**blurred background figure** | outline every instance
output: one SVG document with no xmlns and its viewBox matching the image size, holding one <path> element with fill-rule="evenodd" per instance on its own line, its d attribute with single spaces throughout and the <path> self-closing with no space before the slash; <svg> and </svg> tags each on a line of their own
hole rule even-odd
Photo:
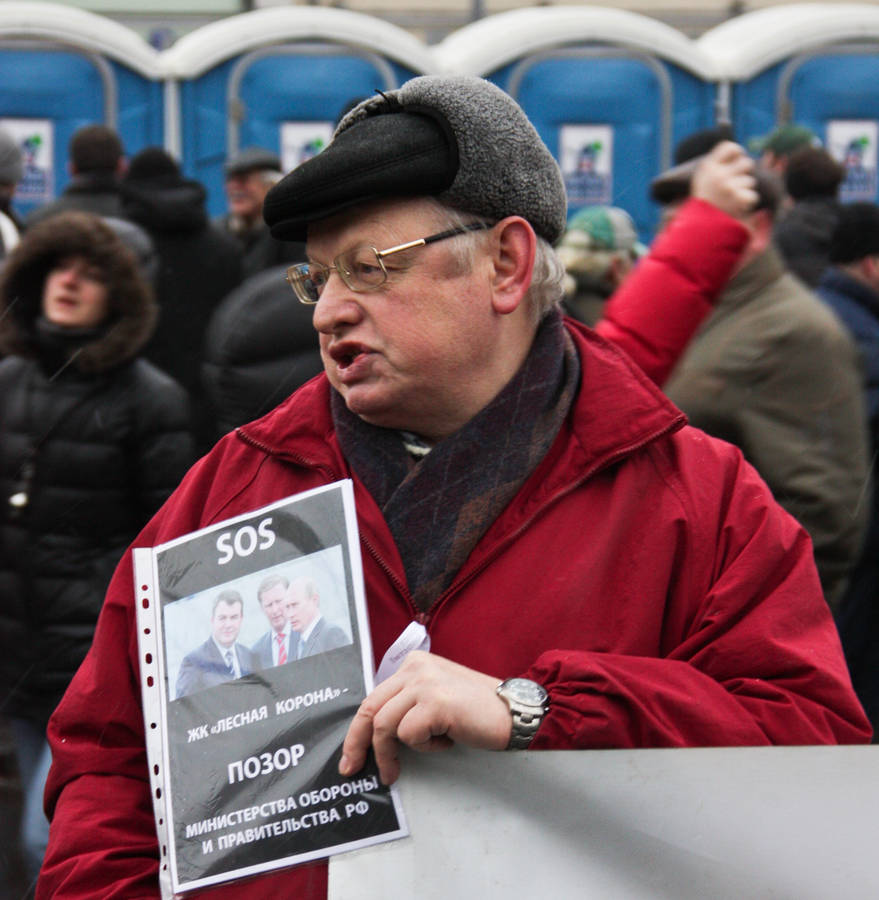
<svg viewBox="0 0 879 900">
<path fill-rule="evenodd" d="M 154 292 L 159 271 L 159 260 L 152 241 L 148 233 L 135 223 L 128 220 L 114 217 L 102 217 L 104 222 L 110 227 L 121 241 L 134 254 L 140 273 Z"/>
<path fill-rule="evenodd" d="M 22 222 L 12 206 L 12 199 L 17 186 L 23 175 L 23 157 L 22 150 L 13 136 L 5 129 L 0 126 L 0 261 L 17 245 L 22 227 Z"/>
<path fill-rule="evenodd" d="M 68 166 L 71 178 L 61 195 L 55 200 L 32 211 L 26 218 L 27 227 L 59 212 L 75 210 L 93 213 L 100 216 L 121 216 L 120 181 L 126 163 L 123 145 L 119 135 L 112 129 L 101 124 L 92 124 L 78 129 L 71 138 L 68 148 Z"/>
<path fill-rule="evenodd" d="M 862 496 L 868 470 L 868 444 L 864 396 L 856 347 L 835 314 L 788 271 L 771 238 L 782 194 L 778 178 L 758 166 L 756 172 L 759 202 L 746 221 L 751 236 L 738 269 L 665 384 L 666 393 L 688 416 L 692 425 L 739 446 L 769 486 L 776 500 L 801 522 L 811 536 L 825 599 L 836 610 L 861 547 L 866 527 L 866 511 Z"/>
<path fill-rule="evenodd" d="M 760 164 L 763 169 L 773 172 L 779 176 L 783 176 L 791 156 L 795 151 L 808 147 L 820 147 L 820 140 L 808 127 L 791 123 L 780 126 L 765 136 L 751 140 L 748 144 L 748 149 L 759 157 Z"/>
<path fill-rule="evenodd" d="M 297 388 L 322 370 L 317 334 L 312 324 L 313 309 L 296 301 L 285 278 L 286 267 L 279 266 L 251 276 L 222 301 L 211 318 L 205 342 L 204 382 L 217 419 L 217 437 L 268 412 Z"/>
<path fill-rule="evenodd" d="M 646 249 L 639 241 L 633 220 L 623 208 L 608 206 L 590 206 L 580 210 L 569 220 L 567 229 L 556 248 L 558 255 L 566 270 L 564 312 L 593 327 L 601 317 L 605 302 L 617 289 Z"/>
<path fill-rule="evenodd" d="M 176 161 L 161 147 L 149 147 L 134 156 L 122 181 L 123 216 L 137 224 L 148 233 L 158 258 L 156 292 L 159 305 L 159 321 L 154 335 L 144 352 L 147 358 L 177 380 L 189 392 L 193 413 L 193 424 L 198 452 L 203 454 L 212 446 L 216 435 L 214 416 L 201 382 L 205 330 L 214 308 L 241 280 L 242 253 L 237 240 L 211 225 L 205 206 L 206 191 L 201 183 L 183 176 Z"/>
<path fill-rule="evenodd" d="M 812 288 L 817 285 L 827 264 L 832 235 L 837 223 L 840 205 L 837 199 L 839 188 L 845 176 L 845 169 L 824 148 L 808 146 L 797 150 L 790 155 L 784 175 L 785 188 L 792 204 L 783 214 L 775 225 L 773 239 L 791 271 Z"/>
<path fill-rule="evenodd" d="M 286 263 L 298 262 L 305 259 L 304 244 L 280 241 L 272 237 L 262 215 L 263 201 L 267 192 L 283 176 L 280 159 L 276 154 L 259 147 L 249 147 L 231 157 L 225 165 L 225 188 L 229 212 L 215 220 L 215 224 L 238 240 L 243 252 L 242 274 L 245 278 L 271 267 Z"/>
<path fill-rule="evenodd" d="M 879 739 L 879 479 L 876 462 L 879 451 L 879 206 L 871 203 L 852 203 L 840 207 L 838 223 L 829 250 L 830 266 L 825 270 L 818 287 L 818 295 L 831 306 L 856 340 L 861 353 L 868 405 L 873 467 L 872 511 L 867 539 L 847 590 L 842 599 L 837 621 L 854 687 L 874 727 L 874 743 Z"/>
<path fill-rule="evenodd" d="M 118 559 L 139 530 L 170 494 L 194 459 L 185 392 L 167 376 L 138 356 L 155 324 L 155 304 L 130 252 L 101 219 L 85 213 L 62 213 L 29 229 L 8 259 L 0 283 L 0 346 L 7 357 L 0 362 L 0 595 L 0 688 L 5 714 L 11 720 L 23 791 L 22 844 L 29 877 L 35 880 L 49 831 L 42 810 L 42 792 L 50 759 L 45 733 L 48 718 L 88 650 L 104 594 Z"/>
</svg>

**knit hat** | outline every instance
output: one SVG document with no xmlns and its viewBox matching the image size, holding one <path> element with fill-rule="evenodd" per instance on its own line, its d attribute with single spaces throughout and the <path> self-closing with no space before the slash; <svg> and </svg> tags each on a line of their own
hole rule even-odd
<svg viewBox="0 0 879 900">
<path fill-rule="evenodd" d="M 752 139 L 748 143 L 749 152 L 760 154 L 769 151 L 778 156 L 785 156 L 802 147 L 811 146 L 820 146 L 820 141 L 810 129 L 804 126 L 793 124 L 784 124 L 767 135 Z"/>
<path fill-rule="evenodd" d="M 630 215 L 622 208 L 611 206 L 590 206 L 581 209 L 569 220 L 568 227 L 559 245 L 575 247 L 584 252 L 599 251 L 622 251 L 630 253 L 634 257 L 643 256 L 647 248 L 639 242 L 635 225 Z"/>
<path fill-rule="evenodd" d="M 829 251 L 829 261 L 834 264 L 847 264 L 874 255 L 879 255 L 879 206 L 873 203 L 859 202 L 848 204 L 843 204 L 839 207 L 837 223 L 832 236 Z"/>
<path fill-rule="evenodd" d="M 715 146 L 723 141 L 735 141 L 735 136 L 731 125 L 725 123 L 716 126 L 691 133 L 681 140 L 675 147 L 673 162 L 677 165 L 709 153 Z"/>
<path fill-rule="evenodd" d="M 228 159 L 225 165 L 224 170 L 227 177 L 234 175 L 242 175 L 252 172 L 266 170 L 280 173 L 282 171 L 280 158 L 275 153 L 260 147 L 253 146 L 243 149 Z"/>
<path fill-rule="evenodd" d="M 145 180 L 175 178 L 180 176 L 180 170 L 178 164 L 170 154 L 162 148 L 157 146 L 151 146 L 139 151 L 130 161 L 126 174 L 126 180 Z"/>
<path fill-rule="evenodd" d="M 264 216 L 275 239 L 304 241 L 308 224 L 351 207 L 382 198 L 431 196 L 456 209 L 494 222 L 512 214 L 522 216 L 550 243 L 556 242 L 565 228 L 566 198 L 560 169 L 527 117 L 512 98 L 490 82 L 473 76 L 420 76 L 398 88 L 361 102 L 341 120 L 329 145 L 321 153 L 297 167 L 269 191 L 264 202 Z"/>
<path fill-rule="evenodd" d="M 14 185 L 19 183 L 23 176 L 23 160 L 21 148 L 13 136 L 4 128 L 0 127 L 0 184 L 9 184 Z"/>
</svg>

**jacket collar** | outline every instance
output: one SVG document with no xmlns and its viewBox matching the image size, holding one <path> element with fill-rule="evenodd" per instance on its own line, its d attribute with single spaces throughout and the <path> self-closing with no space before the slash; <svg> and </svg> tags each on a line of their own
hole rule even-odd
<svg viewBox="0 0 879 900">
<path fill-rule="evenodd" d="M 774 246 L 770 245 L 766 250 L 759 254 L 732 277 L 716 304 L 716 309 L 730 310 L 748 302 L 769 284 L 782 276 L 786 271 L 782 258 Z"/>
<path fill-rule="evenodd" d="M 581 359 L 581 379 L 579 392 L 567 422 L 582 451 L 583 471 L 592 472 L 621 458 L 656 439 L 681 428 L 687 419 L 626 354 L 585 326 L 566 318 L 566 325 Z M 337 478 L 349 472 L 335 437 L 330 407 L 330 386 L 324 373 L 312 379 L 266 416 L 237 429 L 240 438 L 270 454 L 302 464 L 325 469 Z"/>
<path fill-rule="evenodd" d="M 103 193 L 119 195 L 119 179 L 116 174 L 109 172 L 89 172 L 74 175 L 64 190 L 64 194 L 71 195 Z"/>
</svg>

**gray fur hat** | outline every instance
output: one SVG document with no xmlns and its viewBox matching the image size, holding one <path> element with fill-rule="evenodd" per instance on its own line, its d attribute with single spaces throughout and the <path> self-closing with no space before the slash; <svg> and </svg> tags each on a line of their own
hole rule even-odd
<svg viewBox="0 0 879 900">
<path fill-rule="evenodd" d="M 362 101 L 341 120 L 328 147 L 292 171 L 267 194 L 263 213 L 275 239 L 304 240 L 308 224 L 353 206 L 385 197 L 433 196 L 447 205 L 493 222 L 517 214 L 529 221 L 537 233 L 553 244 L 565 231 L 566 199 L 561 170 L 521 108 L 508 94 L 484 79 L 468 76 L 420 76 L 407 82 L 400 88 Z"/>
</svg>

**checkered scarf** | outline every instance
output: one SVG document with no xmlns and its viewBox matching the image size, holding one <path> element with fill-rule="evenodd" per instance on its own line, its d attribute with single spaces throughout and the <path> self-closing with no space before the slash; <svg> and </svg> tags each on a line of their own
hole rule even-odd
<svg viewBox="0 0 879 900">
<path fill-rule="evenodd" d="M 579 381 L 579 359 L 556 311 L 543 320 L 530 352 L 519 371 L 491 403 L 460 429 L 418 460 L 407 452 L 402 433 L 370 425 L 351 413 L 338 393 L 332 391 L 332 412 L 340 446 L 349 463 L 382 510 L 401 557 L 415 606 L 426 612 L 450 583 L 477 543 L 547 453 L 573 401 Z"/>
</svg>

